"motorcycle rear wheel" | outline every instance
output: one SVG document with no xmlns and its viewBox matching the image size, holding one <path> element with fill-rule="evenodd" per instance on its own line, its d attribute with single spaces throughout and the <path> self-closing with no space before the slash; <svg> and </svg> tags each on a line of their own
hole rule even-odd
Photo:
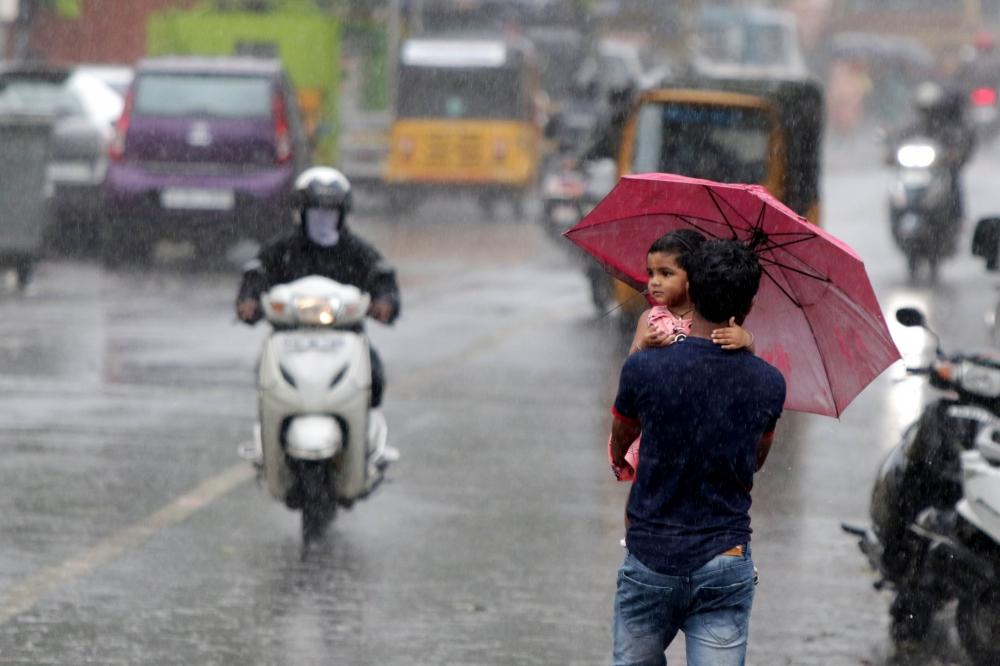
<svg viewBox="0 0 1000 666">
<path fill-rule="evenodd" d="M 978 666 L 994 665 L 1000 663 L 1000 645 L 996 641 L 996 636 L 1000 634 L 1000 589 L 985 589 L 977 595 L 961 599 L 956 614 L 956 626 L 963 647 L 974 664 Z"/>
</svg>

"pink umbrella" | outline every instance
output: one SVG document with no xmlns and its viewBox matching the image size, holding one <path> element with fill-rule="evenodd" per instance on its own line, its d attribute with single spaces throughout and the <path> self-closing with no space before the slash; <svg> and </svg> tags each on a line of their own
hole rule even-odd
<svg viewBox="0 0 1000 666">
<path fill-rule="evenodd" d="M 629 174 L 582 220 L 563 235 L 597 259 L 610 274 L 642 292 L 646 285 L 646 254 L 653 241 L 671 230 L 693 227 L 709 237 L 738 238 L 749 242 L 758 254 L 764 272 L 755 307 L 744 324 L 755 336 L 756 353 L 782 371 L 788 385 L 785 408 L 838 417 L 857 394 L 900 356 L 888 330 L 861 258 L 846 244 L 804 219 L 757 185 L 727 184 L 670 174 Z"/>
</svg>

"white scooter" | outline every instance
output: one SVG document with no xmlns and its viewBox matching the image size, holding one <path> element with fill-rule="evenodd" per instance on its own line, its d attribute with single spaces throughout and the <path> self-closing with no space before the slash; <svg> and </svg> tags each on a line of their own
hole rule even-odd
<svg viewBox="0 0 1000 666">
<path fill-rule="evenodd" d="M 383 480 L 385 467 L 395 459 L 395 450 L 387 446 L 388 429 L 381 411 L 370 407 L 372 375 L 369 342 L 363 328 L 371 298 L 357 288 L 318 276 L 309 276 L 271 288 L 261 299 L 264 315 L 275 329 L 265 342 L 258 369 L 259 420 L 255 432 L 259 471 L 271 495 L 293 509 L 302 510 L 302 533 L 304 544 L 322 536 L 340 506 L 349 507 L 357 500 L 368 496 Z"/>
</svg>

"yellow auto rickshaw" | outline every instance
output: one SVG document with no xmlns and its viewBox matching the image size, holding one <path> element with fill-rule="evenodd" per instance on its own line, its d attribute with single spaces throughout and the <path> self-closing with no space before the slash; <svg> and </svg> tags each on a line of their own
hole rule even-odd
<svg viewBox="0 0 1000 666">
<path fill-rule="evenodd" d="M 539 76 L 530 48 L 519 43 L 497 40 L 448 39 L 411 39 L 404 42 L 400 53 L 395 111 L 384 177 L 390 196 L 403 205 L 410 205 L 436 190 L 446 189 L 450 193 L 463 189 L 475 192 L 483 205 L 491 210 L 493 200 L 502 197 L 511 199 L 517 209 L 536 183 L 542 143 L 539 116 Z"/>
<path fill-rule="evenodd" d="M 643 92 L 638 96 L 624 128 L 617 158 L 619 176 L 631 173 L 666 172 L 730 183 L 756 183 L 764 186 L 777 198 L 815 224 L 820 224 L 820 190 L 819 185 L 823 120 L 823 95 L 821 86 L 810 79 L 779 80 L 773 79 L 701 79 Z M 614 297 L 624 314 L 623 322 L 627 325 L 648 305 L 635 291 L 623 283 L 614 281 Z"/>
</svg>

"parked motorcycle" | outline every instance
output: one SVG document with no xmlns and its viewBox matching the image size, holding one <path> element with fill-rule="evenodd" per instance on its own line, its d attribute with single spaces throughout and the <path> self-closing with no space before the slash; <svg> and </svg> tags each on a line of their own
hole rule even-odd
<svg viewBox="0 0 1000 666">
<path fill-rule="evenodd" d="M 385 469 L 392 456 L 387 454 L 388 427 L 380 410 L 370 408 L 372 374 L 368 340 L 363 325 L 371 298 L 357 288 L 318 276 L 309 276 L 271 288 L 261 299 L 265 316 L 275 329 L 265 342 L 259 363 L 258 378 L 259 419 L 255 432 L 259 472 L 271 495 L 292 509 L 302 511 L 302 534 L 305 545 L 323 535 L 338 509 L 368 496 L 383 480 Z"/>
<path fill-rule="evenodd" d="M 971 250 L 973 255 L 984 259 L 986 271 L 993 272 L 1000 270 L 1000 217 L 984 217 L 978 221 L 974 231 Z M 988 313 L 986 319 L 990 332 L 991 341 L 995 347 L 1000 347 L 1000 294 L 997 300 Z"/>
<path fill-rule="evenodd" d="M 890 191 L 890 218 L 893 237 L 897 245 L 906 256 L 910 280 L 915 280 L 922 265 L 926 262 L 931 280 L 936 279 L 940 262 L 953 254 L 961 223 L 961 209 L 956 171 L 943 156 L 944 147 L 925 137 L 910 137 L 899 145 L 893 157 L 895 172 Z"/>
<path fill-rule="evenodd" d="M 935 361 L 927 367 L 909 368 L 907 372 L 928 377 L 931 385 L 949 394 L 927 405 L 918 421 L 908 427 L 879 470 L 870 500 L 871 527 L 843 524 L 844 530 L 861 538 L 858 545 L 880 577 L 875 588 L 889 587 L 896 592 L 890 608 L 892 638 L 903 643 L 924 637 L 935 612 L 951 600 L 958 600 L 956 623 L 962 645 L 975 664 L 1000 664 L 1000 572 L 1000 364 L 1000 358 L 979 354 L 945 356 L 938 343 Z M 906 307 L 897 311 L 897 320 L 904 325 L 927 327 L 921 312 Z"/>
</svg>

